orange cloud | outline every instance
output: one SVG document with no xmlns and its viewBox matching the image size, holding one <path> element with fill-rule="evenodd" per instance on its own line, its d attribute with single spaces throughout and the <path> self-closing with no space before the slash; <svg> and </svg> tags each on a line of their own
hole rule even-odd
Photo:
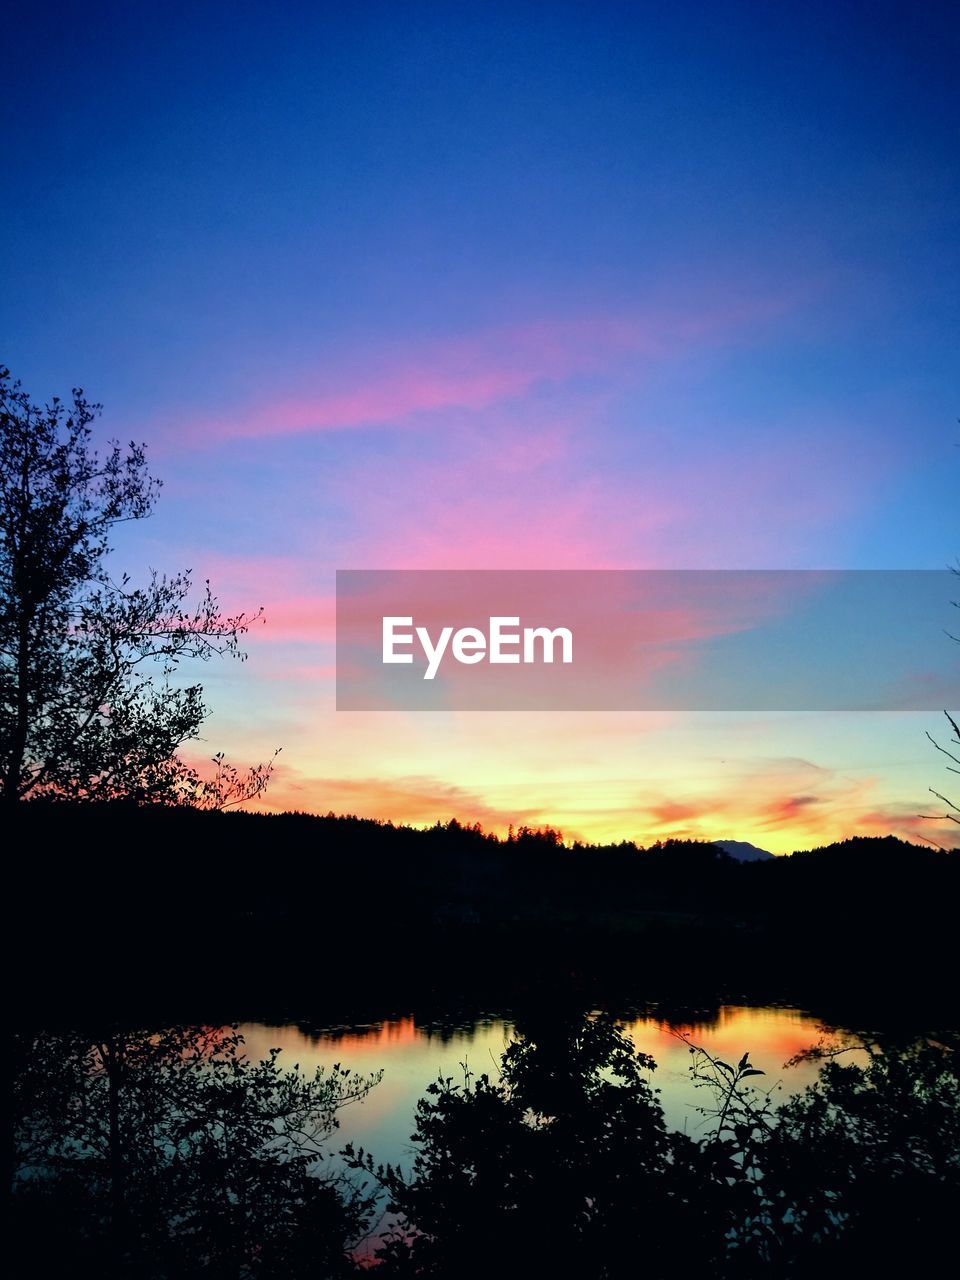
<svg viewBox="0 0 960 1280">
<path fill-rule="evenodd" d="M 332 812 L 393 821 L 397 823 L 421 826 L 455 818 L 464 823 L 480 822 L 486 830 L 505 834 L 510 824 L 542 822 L 542 815 L 533 807 L 507 809 L 486 801 L 480 793 L 427 776 L 361 777 L 309 777 L 279 770 L 263 807 L 272 811 L 303 809 L 319 813 Z"/>
</svg>

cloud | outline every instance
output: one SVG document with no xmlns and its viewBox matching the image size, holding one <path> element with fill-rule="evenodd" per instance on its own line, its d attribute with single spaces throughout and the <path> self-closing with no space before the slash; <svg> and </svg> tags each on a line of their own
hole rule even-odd
<svg viewBox="0 0 960 1280">
<path fill-rule="evenodd" d="M 706 839 L 741 838 L 781 853 L 820 846 L 856 835 L 894 835 L 917 842 L 932 841 L 949 847 L 957 841 L 948 824 L 926 821 L 919 816 L 916 807 L 902 801 L 876 802 L 880 781 L 872 777 L 856 777 L 803 760 L 788 758 L 746 764 L 731 773 L 729 784 L 722 789 L 708 784 L 697 787 L 695 796 L 676 795 L 639 802 L 632 819 L 633 829 L 660 837 Z"/>
<path fill-rule="evenodd" d="M 190 419 L 180 424 L 169 423 L 163 433 L 185 446 L 204 447 L 235 439 L 255 439 L 442 421 L 443 415 L 456 410 L 480 411 L 495 404 L 525 397 L 539 387 L 567 383 L 574 378 L 641 368 L 697 346 L 741 339 L 753 326 L 784 311 L 794 299 L 761 297 L 693 307 L 665 304 L 637 313 L 598 313 L 539 319 L 441 339 L 408 341 L 342 355 L 338 367 L 321 367 L 311 376 L 299 375 L 304 388 L 296 394 L 272 395 L 265 390 L 257 403 Z"/>
<path fill-rule="evenodd" d="M 428 775 L 384 777 L 315 777 L 288 770 L 278 771 L 263 807 L 273 811 L 304 809 L 319 813 L 353 814 L 411 825 L 429 825 L 454 818 L 465 823 L 479 822 L 486 830 L 503 831 L 512 823 L 534 823 L 541 820 L 536 808 L 506 809 L 485 800 L 480 793 Z"/>
<path fill-rule="evenodd" d="M 251 612 L 263 607 L 263 617 L 255 626 L 250 639 L 257 644 L 302 641 L 314 644 L 334 642 L 336 603 L 333 592 L 316 590 L 311 581 L 314 576 L 309 560 L 290 555 L 282 556 L 248 555 L 190 548 L 179 553 L 187 563 L 198 566 L 194 582 L 209 579 L 225 613 Z"/>
</svg>

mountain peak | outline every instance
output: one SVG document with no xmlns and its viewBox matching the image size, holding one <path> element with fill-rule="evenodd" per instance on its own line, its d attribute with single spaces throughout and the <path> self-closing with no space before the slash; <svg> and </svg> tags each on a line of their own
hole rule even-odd
<svg viewBox="0 0 960 1280">
<path fill-rule="evenodd" d="M 729 839 L 723 839 L 710 842 L 736 860 L 743 862 L 766 861 L 776 856 L 771 853 L 748 842 Z"/>
</svg>

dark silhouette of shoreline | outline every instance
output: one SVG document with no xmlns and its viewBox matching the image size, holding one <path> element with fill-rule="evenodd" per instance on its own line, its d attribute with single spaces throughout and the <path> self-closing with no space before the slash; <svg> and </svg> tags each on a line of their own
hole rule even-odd
<svg viewBox="0 0 960 1280">
<path fill-rule="evenodd" d="M 960 897 L 960 853 L 912 845 L 893 838 L 860 838 L 768 861 L 740 863 L 708 843 L 670 841 L 643 851 L 632 845 L 564 847 L 556 832 L 521 830 L 506 841 L 454 822 L 422 830 L 352 817 L 205 812 L 156 806 L 29 804 L 14 815 L 10 932 L 21 980 L 15 993 L 16 1016 L 40 1020 L 98 1011 L 228 1019 L 263 1016 L 321 1023 L 387 1016 L 393 1011 L 527 1007 L 557 985 L 608 1008 L 638 1007 L 651 1000 L 684 1006 L 742 999 L 752 1003 L 792 1003 L 826 1011 L 854 1007 L 926 1021 L 955 1007 L 953 934 Z"/>
</svg>

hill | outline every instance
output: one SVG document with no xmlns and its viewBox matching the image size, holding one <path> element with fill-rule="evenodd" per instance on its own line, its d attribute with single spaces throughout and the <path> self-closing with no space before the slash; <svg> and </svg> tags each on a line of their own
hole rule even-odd
<svg viewBox="0 0 960 1280">
<path fill-rule="evenodd" d="M 492 1007 L 561 983 L 643 999 L 673 991 L 742 993 L 803 1003 L 806 994 L 855 990 L 902 1001 L 952 997 L 955 919 L 960 902 L 960 856 L 886 837 L 857 839 L 786 857 L 740 862 L 707 842 L 666 841 L 644 849 L 628 842 L 610 846 L 564 845 L 557 832 L 521 829 L 506 841 L 454 821 L 423 830 L 352 817 L 200 812 L 182 809 L 27 805 L 14 819 L 10 928 L 24 1008 L 167 1000 L 181 1018 L 185 1001 L 229 1015 L 324 1008 L 368 1002 L 407 1009 L 416 997 Z"/>
<path fill-rule="evenodd" d="M 772 853 L 748 842 L 728 839 L 711 841 L 715 846 L 721 849 L 731 857 L 742 862 L 764 861 L 775 857 Z"/>
</svg>

